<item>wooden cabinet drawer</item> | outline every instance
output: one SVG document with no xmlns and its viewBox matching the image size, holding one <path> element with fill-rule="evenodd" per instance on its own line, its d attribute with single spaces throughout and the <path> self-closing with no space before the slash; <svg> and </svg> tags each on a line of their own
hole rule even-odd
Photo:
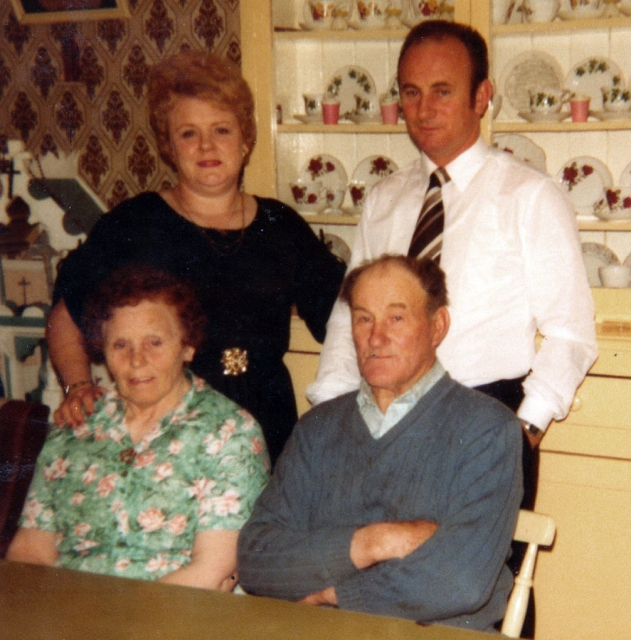
<svg viewBox="0 0 631 640">
<path fill-rule="evenodd" d="M 542 449 L 552 451 L 583 454 L 592 456 L 631 459 L 631 379 L 589 375 L 578 389 L 572 408 L 565 420 L 551 425 L 542 443 Z"/>
</svg>

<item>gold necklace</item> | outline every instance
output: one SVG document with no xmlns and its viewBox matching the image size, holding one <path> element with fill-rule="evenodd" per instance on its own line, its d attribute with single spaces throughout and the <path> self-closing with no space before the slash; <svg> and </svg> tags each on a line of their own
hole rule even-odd
<svg viewBox="0 0 631 640">
<path fill-rule="evenodd" d="M 184 205 L 176 190 L 177 189 L 173 189 L 173 195 L 179 206 L 185 214 L 184 217 L 192 224 L 199 229 L 207 242 L 216 252 L 224 256 L 231 255 L 237 253 L 243 243 L 245 232 L 245 197 L 242 191 L 239 192 L 241 207 L 242 222 L 239 234 L 235 241 L 231 239 L 228 232 L 237 230 L 231 229 L 218 229 L 211 227 L 204 227 L 195 223 L 190 212 Z M 218 238 L 213 237 L 214 233 L 218 235 Z"/>
</svg>

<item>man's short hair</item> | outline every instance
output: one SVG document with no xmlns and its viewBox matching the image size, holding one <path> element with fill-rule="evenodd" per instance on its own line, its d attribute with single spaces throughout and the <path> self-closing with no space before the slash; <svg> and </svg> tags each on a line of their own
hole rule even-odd
<svg viewBox="0 0 631 640">
<path fill-rule="evenodd" d="M 444 272 L 433 259 L 425 258 L 418 259 L 403 255 L 385 254 L 378 258 L 364 262 L 349 272 L 342 283 L 339 298 L 350 306 L 352 301 L 352 295 L 357 282 L 361 275 L 375 267 L 384 267 L 390 265 L 398 265 L 415 277 L 427 295 L 427 310 L 430 315 L 436 312 L 440 307 L 448 305 L 448 297 Z"/>
<path fill-rule="evenodd" d="M 398 70 L 404 57 L 410 48 L 427 40 L 438 42 L 451 38 L 458 40 L 466 47 L 471 63 L 471 101 L 475 99 L 476 92 L 481 83 L 488 78 L 489 69 L 488 50 L 485 40 L 478 31 L 467 25 L 459 23 L 440 20 L 428 20 L 420 23 L 410 30 L 401 48 L 398 61 Z"/>
</svg>

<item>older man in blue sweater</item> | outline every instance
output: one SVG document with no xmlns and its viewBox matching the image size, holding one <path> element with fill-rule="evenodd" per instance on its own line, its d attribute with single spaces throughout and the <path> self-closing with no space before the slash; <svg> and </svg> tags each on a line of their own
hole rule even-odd
<svg viewBox="0 0 631 640">
<path fill-rule="evenodd" d="M 341 296 L 351 307 L 353 335 L 362 382 L 359 390 L 317 406 L 300 420 L 276 468 L 272 481 L 261 495 L 239 538 L 239 576 L 246 592 L 317 605 L 325 604 L 351 610 L 487 630 L 502 618 L 513 579 L 506 562 L 522 495 L 521 430 L 515 415 L 498 402 L 452 380 L 436 358 L 436 349 L 450 328 L 444 275 L 435 262 L 396 256 L 385 256 L 351 271 L 343 286 Z"/>
</svg>

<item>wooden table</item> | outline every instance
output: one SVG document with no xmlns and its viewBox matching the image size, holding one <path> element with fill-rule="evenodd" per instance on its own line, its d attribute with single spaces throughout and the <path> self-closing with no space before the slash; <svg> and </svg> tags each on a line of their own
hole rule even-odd
<svg viewBox="0 0 631 640">
<path fill-rule="evenodd" d="M 243 596 L 38 566 L 0 561 L 0 637 L 15 640 L 78 640 L 185 639 L 190 640 L 216 638 L 222 640 L 353 640 L 482 640 L 498 636 L 443 626 L 422 627 L 411 621 L 308 606 L 265 598 Z"/>
</svg>

